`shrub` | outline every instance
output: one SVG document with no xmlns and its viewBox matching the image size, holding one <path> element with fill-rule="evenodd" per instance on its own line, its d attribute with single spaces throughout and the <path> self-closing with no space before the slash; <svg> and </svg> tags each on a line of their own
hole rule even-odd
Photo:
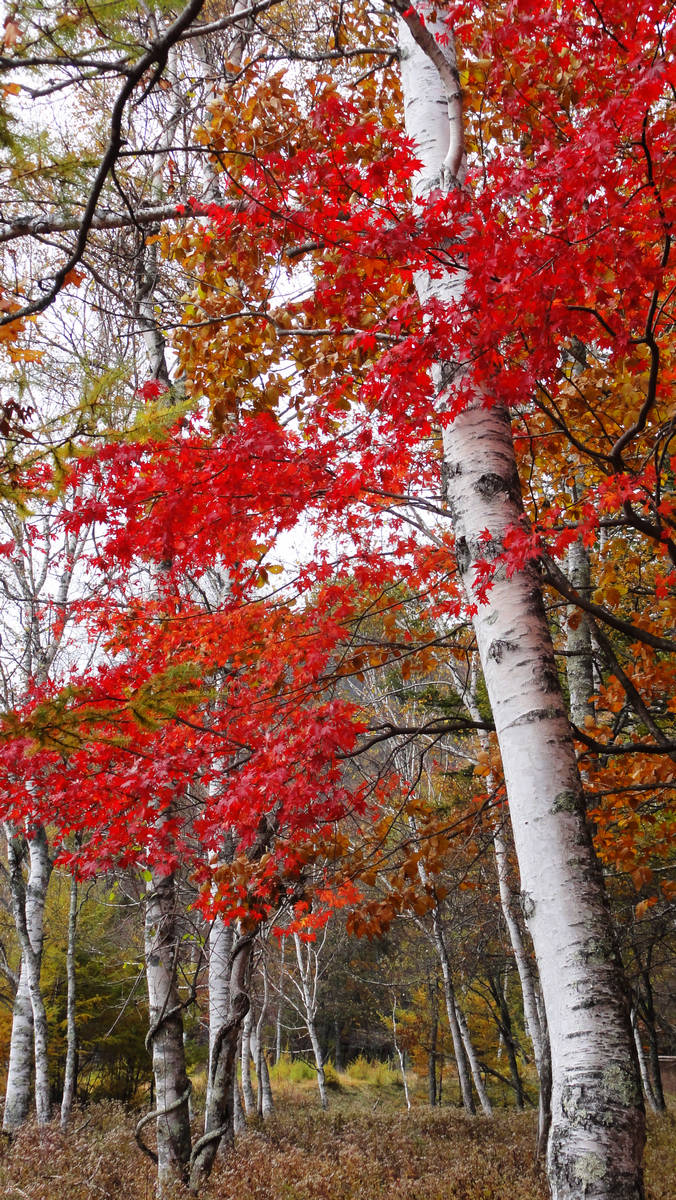
<svg viewBox="0 0 676 1200">
<path fill-rule="evenodd" d="M 324 1071 L 325 1081 L 327 1088 L 337 1090 L 342 1087 L 339 1075 L 332 1061 L 329 1058 L 324 1064 Z"/>
<path fill-rule="evenodd" d="M 292 1059 L 288 1053 L 283 1053 L 276 1064 L 270 1068 L 271 1081 L 280 1083 L 285 1082 L 298 1083 L 316 1078 L 316 1072 L 310 1064 L 302 1059 Z"/>
<path fill-rule="evenodd" d="M 386 1063 L 376 1060 L 369 1060 L 360 1055 L 347 1066 L 347 1074 L 351 1079 L 377 1087 L 383 1087 L 401 1082 L 397 1073 Z"/>
</svg>

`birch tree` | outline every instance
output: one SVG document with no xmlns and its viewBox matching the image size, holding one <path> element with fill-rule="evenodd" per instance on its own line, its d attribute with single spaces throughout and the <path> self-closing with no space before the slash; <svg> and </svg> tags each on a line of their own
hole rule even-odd
<svg viewBox="0 0 676 1200">
<path fill-rule="evenodd" d="M 601 878 L 584 815 L 584 801 L 566 709 L 562 698 L 536 571 L 530 567 L 496 577 L 485 602 L 476 605 L 474 628 L 498 736 L 521 875 L 523 906 L 538 960 L 552 1053 L 552 1114 L 548 1150 L 548 1171 L 554 1200 L 580 1196 L 639 1200 L 643 1193 L 640 1165 L 644 1138 L 643 1110 L 625 988 Z M 497 379 L 495 395 L 474 395 L 451 420 L 443 420 L 443 441 L 458 568 L 472 600 L 488 542 L 499 555 L 508 529 L 524 521 L 508 411 L 501 399 Z M 460 88 L 451 29 L 428 12 L 425 26 L 414 15 L 401 19 L 401 67 L 407 129 L 418 147 L 421 166 L 413 183 L 414 194 L 423 204 L 436 189 L 462 186 L 465 159 Z M 441 278 L 420 277 L 417 286 L 423 306 L 432 299 L 452 308 L 462 303 L 464 267 Z M 440 417 L 451 403 L 461 367 L 455 362 L 435 371 Z"/>
<path fill-rule="evenodd" d="M 292 981 L 296 986 L 300 1001 L 296 1005 L 306 1026 L 314 1059 L 321 1105 L 324 1110 L 328 1108 L 328 1095 L 325 1076 L 323 1054 L 317 1030 L 318 988 L 321 976 L 321 955 L 326 943 L 327 927 L 316 945 L 311 942 L 302 940 L 299 932 L 294 932 L 293 937 L 298 968 L 298 980 L 292 977 Z"/>
<path fill-rule="evenodd" d="M 35 1059 L 35 1107 L 39 1124 L 47 1124 L 51 1114 L 51 1105 L 47 1049 L 48 1037 L 47 1019 L 41 985 L 41 972 L 44 938 L 44 915 L 47 890 L 53 864 L 44 827 L 39 825 L 26 839 L 20 831 L 7 829 L 8 865 L 12 909 L 21 952 L 19 981 L 14 1008 L 3 1127 L 10 1133 L 26 1119 L 30 1100 L 31 1056 Z M 24 881 L 23 868 L 24 856 L 29 859 L 28 879 Z"/>
</svg>

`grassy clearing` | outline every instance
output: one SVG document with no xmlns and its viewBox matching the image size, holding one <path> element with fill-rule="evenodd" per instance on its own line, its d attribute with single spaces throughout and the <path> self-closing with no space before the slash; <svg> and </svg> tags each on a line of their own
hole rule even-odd
<svg viewBox="0 0 676 1200">
<path fill-rule="evenodd" d="M 548 1200 L 543 1172 L 532 1161 L 534 1115 L 506 1111 L 488 1119 L 467 1120 L 455 1107 L 431 1110 L 418 1103 L 410 1113 L 403 1110 L 401 1090 L 391 1083 L 377 1088 L 356 1079 L 333 1094 L 329 1113 L 319 1111 L 307 1080 L 300 1085 L 287 1082 L 277 1084 L 277 1113 L 264 1127 L 254 1122 L 239 1143 L 236 1157 L 216 1166 L 204 1200 L 522 1200 Z M 97 1105 L 76 1117 L 72 1134 L 65 1139 L 55 1125 L 41 1132 L 29 1126 L 4 1148 L 0 1160 L 0 1197 L 12 1200 L 152 1200 L 153 1166 L 140 1155 L 133 1141 L 133 1119 L 117 1105 Z M 676 1121 L 673 1114 L 651 1123 L 647 1161 L 647 1200 L 673 1200 L 676 1171 Z"/>
</svg>

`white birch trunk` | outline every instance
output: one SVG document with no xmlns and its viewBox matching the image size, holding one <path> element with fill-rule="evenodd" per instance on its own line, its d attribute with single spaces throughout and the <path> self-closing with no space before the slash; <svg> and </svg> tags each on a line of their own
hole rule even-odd
<svg viewBox="0 0 676 1200">
<path fill-rule="evenodd" d="M 166 341 L 158 323 L 158 318 L 155 306 L 155 296 L 159 275 L 158 245 L 156 240 L 147 240 L 159 232 L 159 225 L 150 227 L 144 241 L 138 267 L 138 275 L 135 299 L 138 313 L 138 323 L 143 339 L 150 366 L 151 377 L 169 386 L 171 381 L 166 358 Z M 164 79 L 171 89 L 171 100 L 162 135 L 153 156 L 150 184 L 151 206 L 159 205 L 165 198 L 164 171 L 180 120 L 186 105 L 186 96 L 179 84 L 177 48 L 172 46 L 164 73 Z"/>
<path fill-rule="evenodd" d="M 205 1133 L 193 1147 L 190 1168 L 190 1189 L 194 1194 L 198 1192 L 210 1174 L 219 1145 L 223 1139 L 226 1145 L 232 1145 L 236 1128 L 236 1106 L 239 1095 L 236 1066 L 239 1037 L 242 1023 L 250 1008 L 247 983 L 254 937 L 249 934 L 239 937 L 232 951 L 229 987 L 229 1002 L 226 1017 L 214 1040 L 210 1062 L 209 1102 L 205 1116 Z"/>
<path fill-rule="evenodd" d="M 247 1117 L 252 1116 L 256 1110 L 256 1099 L 251 1076 L 251 1035 L 253 1016 L 251 1009 L 249 1009 L 243 1022 L 241 1038 L 241 1072 L 242 1094 L 244 1109 Z"/>
<path fill-rule="evenodd" d="M 11 1035 L 3 1120 L 3 1132 L 11 1134 L 27 1120 L 31 1105 L 31 1095 L 33 1052 L 33 1017 L 26 964 L 22 958 L 20 968 L 19 979 L 13 1007 Z"/>
<path fill-rule="evenodd" d="M 509 858 L 502 829 L 496 825 L 493 834 L 493 843 L 502 913 L 507 927 L 521 986 L 526 1032 L 532 1044 L 538 1076 L 541 1075 L 544 1050 L 543 1036 L 538 1012 L 535 983 L 531 963 L 524 941 L 518 917 L 515 910 L 515 899 L 509 879 Z"/>
<path fill-rule="evenodd" d="M 280 1061 L 282 1050 L 282 1017 L 284 1001 L 285 954 L 286 938 L 282 936 L 281 940 L 280 957 L 280 977 L 278 991 L 278 1001 L 276 1010 L 275 1033 L 275 1065 Z"/>
<path fill-rule="evenodd" d="M 145 1042 L 151 1052 L 155 1085 L 156 1111 L 137 1124 L 137 1142 L 147 1151 L 140 1139 L 140 1129 L 153 1116 L 156 1122 L 158 1191 L 160 1195 L 171 1192 L 176 1183 L 187 1181 L 191 1149 L 189 1110 L 190 1087 L 186 1071 L 183 1032 L 182 1007 L 177 985 L 178 936 L 176 927 L 177 889 L 175 876 L 154 872 L 147 888 L 145 940 L 146 975 L 149 1004 L 150 1028 Z"/>
<path fill-rule="evenodd" d="M 485 1088 L 479 1062 L 477 1058 L 468 1025 L 462 1007 L 456 1002 L 456 1010 L 458 1023 L 465 1053 L 470 1069 L 475 1088 L 484 1114 L 488 1116 L 492 1115 L 493 1110 Z"/>
<path fill-rule="evenodd" d="M 393 1045 L 398 1058 L 404 1093 L 406 1106 L 409 1111 L 411 1108 L 411 1104 L 406 1074 L 404 1054 L 399 1044 L 397 1036 L 396 1011 L 396 998 L 393 999 L 392 1015 L 393 1037 Z"/>
<path fill-rule="evenodd" d="M 652 1111 L 656 1113 L 660 1110 L 655 1098 L 647 1066 L 645 1054 L 641 1040 L 636 1010 L 632 1009 L 631 1019 L 641 1079 L 645 1097 Z"/>
<path fill-rule="evenodd" d="M 193 1147 L 190 1157 L 189 1185 L 192 1193 L 198 1192 L 208 1178 L 221 1142 L 231 1148 L 240 1125 L 240 1115 L 237 1111 L 239 1096 L 236 1065 L 242 1024 L 250 1010 L 248 984 L 255 933 L 251 932 L 238 937 L 229 955 L 230 966 L 228 988 L 228 1005 L 223 1022 L 211 1037 L 208 1094 L 209 1100 L 205 1116 L 205 1132 Z M 276 832 L 276 809 L 260 819 L 256 841 L 249 851 L 250 861 L 257 861 L 269 846 Z"/>
<path fill-rule="evenodd" d="M 260 1114 L 264 1120 L 268 1119 L 272 1114 L 274 1110 L 274 1101 L 268 1065 L 264 1047 L 260 1044 L 259 1049 L 259 1082 Z"/>
<path fill-rule="evenodd" d="M 641 1158 L 644 1139 L 643 1103 L 625 989 L 600 871 L 584 817 L 584 799 L 536 571 L 532 567 L 508 577 L 499 569 L 486 603 L 478 604 L 474 629 L 501 752 L 522 884 L 523 907 L 537 955 L 552 1052 L 552 1116 L 548 1150 L 548 1171 L 553 1200 L 643 1200 Z M 501 553 L 507 529 L 522 522 L 523 509 L 508 412 L 495 396 L 488 408 L 480 395 L 442 431 L 458 566 L 468 595 L 473 602 L 477 563 Z M 460 95 L 452 43 L 435 49 L 447 63 L 442 73 L 420 45 L 436 24 L 429 13 L 425 28 L 414 15 L 407 18 L 414 35 L 402 24 L 402 69 L 407 129 L 416 142 L 422 165 L 413 185 L 420 200 L 447 181 L 449 167 L 457 180 L 462 169 L 462 136 L 459 127 Z M 442 280 L 419 279 L 421 299 L 433 295 L 443 304 L 462 298 L 461 272 Z M 442 407 L 444 371 L 436 372 Z M 438 32 L 449 35 L 449 28 L 438 22 Z"/>
<path fill-rule="evenodd" d="M 225 925 L 221 918 L 216 918 L 212 924 L 209 934 L 208 987 L 209 993 L 209 1062 L 206 1099 L 206 1111 L 209 1111 L 211 1100 L 212 1067 L 214 1062 L 214 1054 L 220 1030 L 227 1020 L 230 1000 L 230 984 L 231 956 L 233 944 L 233 931 L 231 925 Z"/>
<path fill-rule="evenodd" d="M 300 990 L 303 1002 L 303 1017 L 309 1035 L 315 1061 L 319 1094 L 322 1108 L 328 1109 L 328 1098 L 322 1052 L 316 1027 L 317 993 L 319 965 L 318 951 L 313 950 L 309 944 L 304 948 L 298 933 L 293 933 L 300 978 Z"/>
<path fill-rule="evenodd" d="M 269 1073 L 263 1040 L 263 1031 L 269 1003 L 269 984 L 266 964 L 264 960 L 262 966 L 263 988 L 263 1000 L 256 1024 L 252 1025 L 250 1038 L 252 1054 L 255 1064 L 258 1084 L 257 1101 L 257 1114 L 265 1120 L 272 1114 L 274 1106 Z"/>
<path fill-rule="evenodd" d="M 67 1026 L 66 1041 L 66 1058 L 60 1118 L 61 1130 L 66 1130 L 71 1115 L 76 1089 L 77 1063 L 76 994 L 76 940 L 78 905 L 78 888 L 76 876 L 73 874 L 70 881 L 70 896 L 66 968 L 67 982 L 66 1021 Z"/>
<path fill-rule="evenodd" d="M 35 1105 L 38 1124 L 47 1124 L 51 1115 L 51 1106 L 48 1063 L 48 1025 L 40 981 L 44 935 L 44 912 L 48 886 L 52 869 L 46 832 L 43 826 L 37 826 L 26 840 L 29 866 L 27 884 L 23 878 L 24 838 L 6 826 L 12 910 L 21 949 L 22 961 L 20 980 L 24 974 L 32 1012 Z M 20 1089 L 25 1086 L 26 1064 L 17 1062 Z M 15 1084 L 8 1078 L 8 1092 L 16 1094 Z M 15 1049 L 26 1047 L 23 1034 Z M 25 1019 L 21 1017 L 22 1025 L 25 1030 Z"/>
</svg>

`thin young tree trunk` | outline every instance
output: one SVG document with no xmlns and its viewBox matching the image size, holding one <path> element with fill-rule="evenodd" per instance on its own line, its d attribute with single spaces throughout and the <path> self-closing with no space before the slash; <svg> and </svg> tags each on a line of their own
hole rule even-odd
<svg viewBox="0 0 676 1200">
<path fill-rule="evenodd" d="M 545 1158 L 551 1120 L 551 1062 L 548 1036 L 545 1029 L 546 1019 L 539 1011 L 534 973 L 525 943 L 516 909 L 516 900 L 510 884 L 509 860 L 502 829 L 496 824 L 493 834 L 493 842 L 502 912 L 507 927 L 520 981 L 523 1002 L 526 1031 L 532 1044 L 539 1085 L 538 1106 L 538 1124 L 536 1140 L 536 1157 Z"/>
<path fill-rule="evenodd" d="M 652 1111 L 656 1113 L 660 1110 L 655 1097 L 647 1067 L 647 1064 L 638 1026 L 638 1019 L 636 1009 L 632 1008 L 632 1025 L 642 1083 L 645 1097 Z"/>
<path fill-rule="evenodd" d="M 474 1115 L 476 1111 L 468 1069 L 471 1073 L 485 1115 L 491 1115 L 492 1109 L 485 1089 L 467 1025 L 456 1000 L 452 979 L 449 955 L 439 906 L 436 905 L 432 914 L 433 939 L 441 967 L 447 1014 L 453 1042 L 463 1105 L 468 1114 Z M 418 862 L 418 872 L 424 887 L 429 878 L 422 862 Z"/>
<path fill-rule="evenodd" d="M 76 983 L 76 941 L 78 906 L 78 891 L 77 878 L 73 872 L 70 882 L 70 895 L 66 968 L 67 984 L 66 1022 L 67 1026 L 66 1041 L 67 1045 L 63 1092 L 60 1116 L 60 1125 L 62 1130 L 66 1129 L 69 1122 L 76 1091 L 77 1073 Z"/>
<path fill-rule="evenodd" d="M 531 565 L 510 575 L 498 568 L 485 603 L 476 604 L 475 587 L 483 561 L 500 556 L 508 529 L 522 525 L 524 514 L 508 411 L 498 397 L 476 396 L 442 431 L 458 567 L 469 599 L 476 607 L 473 625 L 500 748 L 521 877 L 524 912 L 535 948 L 547 1016 L 552 1058 L 552 1115 L 548 1151 L 548 1171 L 553 1200 L 643 1200 L 641 1162 L 644 1138 L 644 1109 L 625 987 L 601 873 L 585 821 L 585 805 L 565 704 L 562 696 L 537 573 Z M 435 190 L 462 179 L 463 157 L 461 97 L 451 30 L 425 6 L 426 26 L 411 9 L 402 23 L 401 64 L 407 128 L 422 164 L 412 186 L 422 202 Z M 450 271 L 445 278 L 420 277 L 416 282 L 422 302 L 432 298 L 445 306 L 462 300 L 463 273 Z M 457 365 L 434 370 L 442 410 L 457 380 Z"/>
<path fill-rule="evenodd" d="M 519 1110 L 523 1110 L 525 1105 L 523 1087 L 518 1068 L 518 1063 L 513 1040 L 510 1034 L 506 1042 L 506 1047 L 512 1081 L 515 1093 L 515 1100 L 516 1106 Z"/>
<path fill-rule="evenodd" d="M 334 1063 L 336 1071 L 341 1073 L 345 1070 L 343 1032 L 342 1023 L 337 1015 L 334 1019 Z"/>
<path fill-rule="evenodd" d="M 461 1006 L 456 1001 L 456 1013 L 464 1050 L 471 1072 L 475 1088 L 484 1114 L 488 1116 L 492 1116 L 492 1107 L 486 1091 L 480 1067 L 472 1041 L 468 1025 Z"/>
<path fill-rule="evenodd" d="M 524 1108 L 524 1097 L 522 1081 L 519 1074 L 515 1041 L 512 1022 L 506 995 L 506 986 L 499 977 L 489 976 L 488 984 L 497 1006 L 501 1041 L 507 1054 L 517 1108 L 521 1110 Z"/>
<path fill-rule="evenodd" d="M 441 967 L 446 1010 L 452 1039 L 460 1089 L 463 1106 L 468 1115 L 475 1115 L 476 1111 L 469 1074 L 469 1063 L 458 1017 L 458 1011 L 452 979 L 449 958 L 439 906 L 435 905 L 432 915 L 432 937 Z M 419 861 L 417 867 L 420 880 L 424 888 L 428 883 L 428 875 L 423 863 Z M 416 829 L 415 820 L 410 820 L 412 829 Z"/>
<path fill-rule="evenodd" d="M 256 1111 L 256 1096 L 254 1092 L 251 1075 L 251 1033 L 253 1018 L 253 1013 L 250 1007 L 243 1022 L 241 1038 L 241 1072 L 242 1094 L 244 1109 L 247 1117 L 253 1115 Z"/>
<path fill-rule="evenodd" d="M 642 1002 L 641 1007 L 648 1040 L 648 1059 L 650 1067 L 652 1090 L 658 1110 L 663 1112 L 667 1109 L 662 1084 L 653 995 L 649 969 L 642 973 Z"/>
<path fill-rule="evenodd" d="M 314 1018 L 310 1018 L 307 1024 L 315 1061 L 317 1074 L 317 1082 L 321 1105 L 324 1110 L 328 1109 L 329 1103 L 324 1066 L 323 1053 L 317 1032 L 316 1023 Z"/>
<path fill-rule="evenodd" d="M 411 1104 L 406 1074 L 404 1054 L 399 1044 L 397 1036 L 396 1009 L 396 997 L 393 997 L 392 1014 L 393 1040 L 393 1045 L 399 1061 L 406 1105 L 407 1109 L 411 1110 Z"/>
<path fill-rule="evenodd" d="M 428 1101 L 431 1107 L 435 1107 L 437 1103 L 437 1089 L 436 1068 L 438 1037 L 438 1026 L 439 1020 L 438 1011 L 436 977 L 434 981 L 428 975 L 428 996 L 430 1008 L 430 1033 L 428 1053 Z"/>
<path fill-rule="evenodd" d="M 458 1013 L 450 970 L 450 965 L 443 935 L 439 936 L 435 927 L 434 932 L 434 939 L 441 967 L 445 1001 L 447 1014 L 453 1045 L 463 1106 L 468 1115 L 474 1115 L 476 1111 L 468 1067 L 468 1063 L 458 1019 Z"/>
<path fill-rule="evenodd" d="M 274 1102 L 268 1065 L 264 1047 L 261 1045 L 259 1052 L 259 1078 L 260 1114 L 264 1120 L 271 1116 L 274 1110 Z"/>
<path fill-rule="evenodd" d="M 512 887 L 507 839 L 508 817 L 506 813 L 504 826 L 497 817 L 492 823 L 492 836 L 501 908 L 513 951 L 522 993 L 526 1031 L 532 1045 L 539 1078 L 541 1074 L 544 1049 L 543 1033 L 537 1003 L 536 985 L 533 968 L 526 946 L 517 909 L 517 904 Z M 478 722 L 481 716 L 474 691 L 463 689 L 462 698 L 472 719 Z M 489 752 L 490 746 L 487 736 L 479 734 L 483 751 Z M 490 790 L 495 789 L 495 780 L 489 774 L 488 785 Z"/>
<path fill-rule="evenodd" d="M 328 1109 L 328 1095 L 326 1086 L 323 1056 L 316 1025 L 318 960 L 317 953 L 307 946 L 305 952 L 298 933 L 293 934 L 301 984 L 301 993 L 303 1001 L 303 1016 L 311 1043 L 316 1067 L 317 1081 L 322 1109 Z M 315 966 L 314 973 L 312 969 L 313 958 Z"/>
<path fill-rule="evenodd" d="M 500 1061 L 505 1047 L 505 1042 L 504 1031 L 500 1025 L 496 1057 L 497 1061 Z M 501 991 L 506 1001 L 506 999 L 508 984 L 508 968 L 505 968 L 504 981 L 501 986 Z"/>
<path fill-rule="evenodd" d="M 274 1106 L 269 1073 L 263 1041 L 263 1029 L 267 1013 L 269 1001 L 269 982 L 265 959 L 262 964 L 263 990 L 263 1000 L 256 1024 L 252 1025 L 250 1038 L 253 1058 L 255 1063 L 258 1084 L 257 1095 L 257 1114 L 265 1120 L 272 1114 Z"/>
<path fill-rule="evenodd" d="M 538 1123 L 535 1154 L 536 1160 L 545 1160 L 547 1152 L 551 1122 L 552 1072 L 551 1052 L 549 1042 L 549 1035 L 543 1006 L 539 1006 L 540 1012 L 540 1026 L 543 1037 L 543 1048 L 542 1067 L 539 1079 Z"/>
<path fill-rule="evenodd" d="M 170 1192 L 176 1182 L 187 1182 L 191 1148 L 189 1109 L 190 1088 L 186 1070 L 183 1031 L 182 1006 L 177 984 L 177 963 L 179 947 L 179 936 L 176 917 L 178 901 L 176 876 L 172 873 L 163 875 L 154 870 L 147 887 L 145 937 L 146 976 L 149 1002 L 150 1026 L 146 1041 L 152 1055 L 156 1111 L 143 1118 L 137 1125 L 136 1134 L 139 1145 L 148 1154 L 148 1149 L 140 1138 L 141 1129 L 152 1118 L 156 1120 L 158 1189 L 160 1195 Z"/>
<path fill-rule="evenodd" d="M 246 1128 L 246 1119 L 243 1107 L 239 1082 L 236 1068 L 235 1067 L 233 1079 L 233 1128 L 234 1136 L 243 1133 Z M 236 1060 L 241 1052 L 241 1046 L 239 1043 L 236 1049 Z"/>
<path fill-rule="evenodd" d="M 516 910 L 516 902 L 510 881 L 509 860 L 504 834 L 497 824 L 493 831 L 493 843 L 502 913 L 507 927 L 520 982 L 523 1001 L 526 1031 L 533 1047 L 536 1066 L 539 1077 L 544 1052 L 542 1031 L 537 1006 L 535 979 Z"/>
<path fill-rule="evenodd" d="M 275 1065 L 280 1061 L 282 1050 L 282 1019 L 284 1000 L 285 951 L 286 943 L 286 939 L 283 935 L 281 938 L 280 961 L 280 978 L 278 992 L 278 999 L 276 1012 L 275 1035 Z"/>
</svg>

